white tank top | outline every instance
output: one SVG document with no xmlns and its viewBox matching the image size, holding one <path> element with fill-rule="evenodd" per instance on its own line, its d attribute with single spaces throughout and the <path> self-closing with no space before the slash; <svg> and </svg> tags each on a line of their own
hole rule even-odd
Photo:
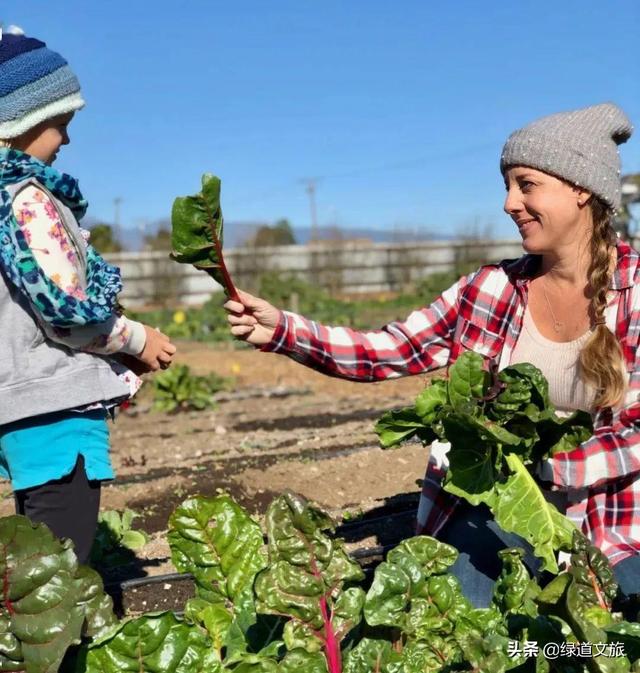
<svg viewBox="0 0 640 673">
<path fill-rule="evenodd" d="M 524 315 L 523 326 L 511 358 L 511 364 L 529 362 L 540 369 L 549 382 L 549 392 L 551 401 L 559 412 L 569 413 L 578 409 L 591 411 L 595 397 L 595 390 L 582 382 L 579 373 L 579 353 L 593 332 L 590 330 L 577 339 L 567 342 L 554 342 L 540 334 L 527 307 Z"/>
</svg>

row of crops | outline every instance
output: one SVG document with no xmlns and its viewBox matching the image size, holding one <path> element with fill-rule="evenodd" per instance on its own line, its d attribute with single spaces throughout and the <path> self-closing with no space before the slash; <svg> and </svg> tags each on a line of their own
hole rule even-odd
<svg viewBox="0 0 640 673">
<path fill-rule="evenodd" d="M 34 526 L 21 516 L 0 519 L 1 569 L 4 580 L 1 612 L 0 671 L 91 673 L 139 672 L 194 673 L 441 673 L 452 671 L 611 672 L 640 671 L 640 627 L 635 600 L 621 600 L 608 559 L 542 496 L 531 473 L 536 462 L 591 432 L 585 414 L 559 420 L 549 402 L 546 380 L 532 365 L 518 365 L 499 372 L 483 370 L 481 357 L 467 352 L 453 365 L 447 380 L 436 380 L 419 395 L 412 407 L 385 414 L 375 426 L 384 447 L 394 446 L 414 435 L 427 444 L 435 438 L 451 441 L 449 478 L 444 488 L 473 502 L 487 504 L 502 527 L 529 540 L 552 579 L 543 585 L 529 574 L 518 547 L 499 552 L 502 567 L 489 608 L 474 608 L 450 570 L 459 553 L 454 548 L 424 535 L 404 540 L 369 574 L 348 554 L 330 516 L 301 497 L 288 492 L 273 500 L 266 514 L 264 531 L 229 495 L 192 498 L 182 503 L 170 518 L 168 536 L 174 568 L 193 577 L 197 592 L 180 613 L 165 611 L 117 619 L 98 575 L 90 568 L 78 566 L 69 542 L 56 540 L 42 525 Z M 559 549 L 572 555 L 568 569 L 557 565 Z"/>
</svg>

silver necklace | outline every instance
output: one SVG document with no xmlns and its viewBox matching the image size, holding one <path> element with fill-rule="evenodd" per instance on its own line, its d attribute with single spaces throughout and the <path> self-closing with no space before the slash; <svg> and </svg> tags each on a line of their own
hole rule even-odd
<svg viewBox="0 0 640 673">
<path fill-rule="evenodd" d="M 546 283 L 546 279 L 544 276 L 542 279 L 542 285 L 543 293 L 549 309 L 549 311 L 553 320 L 553 327 L 555 332 L 558 333 L 561 331 L 564 326 L 563 322 L 557 320 L 552 308 L 545 287 Z"/>
</svg>

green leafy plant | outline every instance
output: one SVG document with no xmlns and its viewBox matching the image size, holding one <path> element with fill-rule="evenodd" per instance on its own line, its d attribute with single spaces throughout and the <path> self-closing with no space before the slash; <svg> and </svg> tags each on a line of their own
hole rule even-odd
<svg viewBox="0 0 640 673">
<path fill-rule="evenodd" d="M 0 670 L 33 673 L 275 673 L 447 673 L 454 671 L 501 673 L 511 670 L 521 673 L 623 673 L 640 670 L 640 623 L 624 621 L 611 607 L 617 588 L 606 558 L 576 530 L 570 543 L 571 569 L 556 576 L 544 589 L 528 574 L 520 548 L 500 551 L 503 566 L 489 608 L 473 608 L 450 571 L 458 556 L 455 548 L 423 535 L 403 541 L 377 567 L 370 583 L 333 533 L 336 523 L 324 512 L 295 494 L 287 493 L 273 500 L 266 514 L 267 544 L 257 523 L 227 495 L 190 498 L 177 508 L 170 520 L 169 539 L 176 568 L 195 575 L 197 596 L 186 603 L 183 618 L 169 612 L 150 613 L 116 622 L 95 572 L 77 566 L 69 543 L 56 541 L 44 526 L 33 526 L 23 517 L 0 518 L 1 568 L 4 581 L 0 612 Z M 580 658 L 568 655 L 545 658 L 545 644 L 555 644 L 555 651 L 592 643 L 619 645 L 622 650 Z M 534 656 L 524 654 L 527 643 L 539 647 Z"/>
<path fill-rule="evenodd" d="M 69 646 L 80 644 L 83 637 L 92 637 L 103 633 L 116 622 L 111 601 L 103 592 L 101 580 L 95 571 L 78 565 L 71 541 L 57 540 L 43 524 L 33 524 L 23 516 L 12 516 L 0 519 L 0 574 L 3 579 L 0 609 L 0 671 L 25 671 L 29 673 L 52 673 L 58 670 Z"/>
<path fill-rule="evenodd" d="M 574 526 L 545 499 L 533 475 L 541 460 L 577 445 L 593 433 L 589 414 L 578 412 L 565 419 L 558 418 L 549 398 L 547 381 L 538 369 L 527 363 L 510 366 L 498 373 L 495 368 L 485 370 L 483 356 L 467 351 L 450 367 L 448 378 L 435 380 L 418 395 L 413 406 L 384 414 L 375 427 L 383 447 L 389 448 L 414 435 L 426 445 L 437 439 L 450 442 L 449 467 L 443 488 L 451 493 L 464 498 L 474 505 L 484 503 L 490 507 L 497 522 L 503 530 L 516 533 L 529 542 L 547 570 L 558 571 L 554 551 L 570 548 Z"/>
<path fill-rule="evenodd" d="M 172 210 L 172 258 L 181 263 L 188 263 L 206 272 L 222 285 L 228 296 L 233 299 L 238 299 L 237 293 L 225 264 L 222 251 L 223 241 L 223 218 L 220 203 L 221 180 L 212 174 L 203 174 L 202 179 L 202 188 L 200 192 L 192 196 L 179 197 L 175 199 Z"/>
<path fill-rule="evenodd" d="M 196 410 L 202 410 L 215 407 L 213 395 L 226 387 L 228 381 L 214 373 L 206 376 L 200 376 L 192 374 L 190 368 L 186 365 L 175 365 L 169 369 L 156 375 L 153 380 L 154 400 L 153 408 L 158 411 L 173 413 L 181 411 Z"/>
<path fill-rule="evenodd" d="M 148 542 L 149 537 L 145 531 L 132 529 L 132 524 L 135 518 L 140 517 L 137 513 L 127 508 L 121 513 L 115 510 L 106 510 L 99 514 L 96 534 L 91 552 L 91 559 L 93 563 L 98 563 L 103 566 L 115 566 L 128 562 L 134 558 L 133 552 L 142 548 Z"/>
</svg>

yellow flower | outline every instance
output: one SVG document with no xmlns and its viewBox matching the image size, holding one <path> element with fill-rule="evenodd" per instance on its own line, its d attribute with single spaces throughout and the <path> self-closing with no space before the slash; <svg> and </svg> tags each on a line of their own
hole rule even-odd
<svg viewBox="0 0 640 673">
<path fill-rule="evenodd" d="M 234 362 L 231 366 L 231 371 L 233 374 L 237 374 L 241 371 L 241 367 L 240 364 Z"/>
<path fill-rule="evenodd" d="M 184 311 L 180 310 L 179 310 L 174 313 L 173 318 L 173 322 L 178 325 L 184 323 L 186 319 L 186 315 Z"/>
</svg>

